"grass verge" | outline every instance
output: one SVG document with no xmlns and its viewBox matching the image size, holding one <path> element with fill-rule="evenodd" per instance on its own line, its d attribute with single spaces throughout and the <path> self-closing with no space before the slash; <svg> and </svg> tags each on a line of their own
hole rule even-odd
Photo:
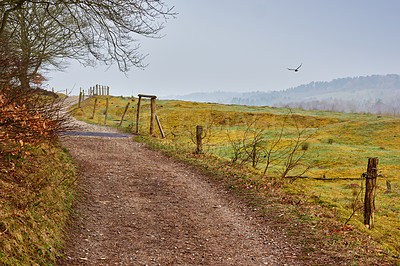
<svg viewBox="0 0 400 266">
<path fill-rule="evenodd" d="M 60 251 L 62 247 L 65 236 L 64 228 L 69 216 L 72 202 L 74 198 L 75 181 L 76 177 L 75 170 L 70 157 L 65 149 L 56 144 L 43 144 L 38 146 L 26 145 L 23 153 L 2 158 L 0 177 L 0 265 L 50 265 L 55 263 L 57 257 L 61 255 Z"/>
</svg>

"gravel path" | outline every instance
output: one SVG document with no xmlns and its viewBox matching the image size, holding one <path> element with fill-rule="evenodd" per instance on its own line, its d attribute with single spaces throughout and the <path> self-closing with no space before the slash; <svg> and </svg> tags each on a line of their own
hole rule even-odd
<svg viewBox="0 0 400 266">
<path fill-rule="evenodd" d="M 243 265 L 301 265 L 296 248 L 288 239 L 283 231 L 273 230 L 268 220 L 257 215 L 224 190 L 204 176 L 181 162 L 176 161 L 159 152 L 150 150 L 143 144 L 134 142 L 131 138 L 119 138 L 84 136 L 67 136 L 62 136 L 62 143 L 80 164 L 80 183 L 84 192 L 84 197 L 75 208 L 77 215 L 69 233 L 70 237 L 65 252 L 65 258 L 59 261 L 59 265 Z M 82 131 L 111 132 L 116 130 L 112 128 L 90 125 L 74 120 L 75 125 Z"/>
</svg>

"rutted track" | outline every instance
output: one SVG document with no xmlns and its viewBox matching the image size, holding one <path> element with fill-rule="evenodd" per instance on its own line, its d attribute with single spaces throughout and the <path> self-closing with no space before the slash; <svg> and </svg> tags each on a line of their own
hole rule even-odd
<svg viewBox="0 0 400 266">
<path fill-rule="evenodd" d="M 191 265 L 266 265 L 298 265 L 302 263 L 296 259 L 298 250 L 288 239 L 283 231 L 273 230 L 268 221 L 249 210 L 228 193 L 202 175 L 186 165 L 171 159 L 162 153 L 150 150 L 144 144 L 136 143 L 130 138 L 114 138 L 106 136 L 64 135 L 61 140 L 80 164 L 80 184 L 84 192 L 84 197 L 76 206 L 77 215 L 70 231 L 70 238 L 65 253 L 65 257 L 58 264 L 71 265 L 87 264 L 94 265 L 174 265 L 178 264 Z M 117 133 L 113 128 L 90 125 L 74 120 L 74 125 L 81 131 Z"/>
<path fill-rule="evenodd" d="M 264 219 L 257 218 L 255 214 L 248 211 L 225 191 L 216 187 L 203 176 L 185 165 L 170 159 L 163 154 L 148 149 L 143 145 L 126 138 L 91 137 L 85 136 L 63 136 L 64 144 L 81 165 L 81 183 L 85 191 L 85 200 L 78 204 L 77 211 L 82 215 L 70 241 L 70 246 L 66 251 L 66 259 L 62 262 L 69 265 L 74 264 L 112 265 L 110 264 L 157 265 L 184 264 L 189 265 L 225 265 L 300 264 L 296 259 L 296 250 L 283 233 L 272 230 Z"/>
</svg>

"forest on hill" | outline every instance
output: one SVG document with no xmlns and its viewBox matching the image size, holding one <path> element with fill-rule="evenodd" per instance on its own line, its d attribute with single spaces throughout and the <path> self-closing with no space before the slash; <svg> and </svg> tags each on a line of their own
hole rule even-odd
<svg viewBox="0 0 400 266">
<path fill-rule="evenodd" d="M 290 107 L 312 110 L 316 110 L 364 113 L 384 114 L 396 116 L 400 114 L 400 75 L 394 74 L 376 75 L 355 77 L 339 78 L 328 82 L 320 81 L 302 85 L 281 91 L 264 92 L 260 91 L 244 93 L 226 92 L 219 91 L 210 93 L 195 93 L 183 96 L 175 96 L 174 99 L 204 102 L 213 102 L 227 104 L 233 104 L 259 106 Z"/>
</svg>

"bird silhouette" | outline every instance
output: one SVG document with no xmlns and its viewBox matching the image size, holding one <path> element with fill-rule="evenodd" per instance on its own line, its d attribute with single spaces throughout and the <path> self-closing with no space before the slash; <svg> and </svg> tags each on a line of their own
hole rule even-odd
<svg viewBox="0 0 400 266">
<path fill-rule="evenodd" d="M 297 68 L 294 69 L 290 68 L 286 68 L 289 70 L 296 72 L 298 72 L 300 68 L 302 65 L 301 63 Z"/>
</svg>

